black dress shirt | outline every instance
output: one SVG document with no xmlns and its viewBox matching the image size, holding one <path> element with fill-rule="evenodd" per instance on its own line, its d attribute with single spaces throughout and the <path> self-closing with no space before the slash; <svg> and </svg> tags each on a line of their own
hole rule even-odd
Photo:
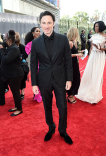
<svg viewBox="0 0 106 156">
<path fill-rule="evenodd" d="M 54 30 L 51 35 L 49 36 L 51 37 L 49 37 L 44 34 L 43 33 L 44 39 L 44 40 L 46 48 L 47 51 L 50 59 L 52 62 L 52 54 L 53 56 L 52 52 L 54 40 Z"/>
</svg>

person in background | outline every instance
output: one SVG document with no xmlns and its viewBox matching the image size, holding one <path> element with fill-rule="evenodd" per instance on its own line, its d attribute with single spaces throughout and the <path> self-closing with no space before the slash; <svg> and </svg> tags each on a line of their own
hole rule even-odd
<svg viewBox="0 0 106 156">
<path fill-rule="evenodd" d="M 2 47 L 2 45 L 0 45 L 0 50 L 1 48 L 0 53 L 2 62 L 3 70 L 3 79 L 8 81 L 8 83 L 12 92 L 15 104 L 15 107 L 9 110 L 9 112 L 13 112 L 13 111 L 15 112 L 10 115 L 12 116 L 16 116 L 22 113 L 23 113 L 22 108 L 21 100 L 20 89 L 21 82 L 24 76 L 24 74 L 23 70 L 21 66 L 20 59 L 20 51 L 16 44 L 15 43 L 15 31 L 13 30 L 9 30 L 8 33 L 5 34 L 4 39 L 5 47 L 4 47 L 4 43 Z M 6 49 L 6 50 L 3 48 L 8 47 Z"/>
<path fill-rule="evenodd" d="M 5 82 L 5 92 L 6 94 L 9 90 L 8 84 L 9 83 Z M 6 34 L 3 34 L 1 35 L 0 44 L 3 44 L 3 36 Z"/>
<path fill-rule="evenodd" d="M 3 82 L 2 79 L 2 67 L 1 54 L 0 56 L 0 104 L 1 106 L 5 104 L 5 88 L 6 82 Z M 0 45 L 3 45 L 3 40 L 1 39 L 1 35 L 0 37 Z M 1 52 L 1 48 L 0 50 Z"/>
<path fill-rule="evenodd" d="M 80 34 L 81 42 L 81 51 L 84 50 L 85 50 L 86 43 L 85 30 L 83 28 L 81 35 Z"/>
<path fill-rule="evenodd" d="M 68 102 L 72 103 L 76 103 L 76 101 L 74 97 L 74 95 L 75 95 L 77 94 L 80 83 L 80 76 L 79 65 L 77 57 L 82 57 L 83 55 L 83 51 L 85 50 L 79 51 L 78 50 L 77 43 L 79 40 L 79 36 L 78 29 L 76 27 L 72 27 L 68 30 L 67 37 L 69 41 L 71 52 L 72 59 L 73 71 L 73 76 L 72 87 L 70 88 L 71 89 L 66 91 L 68 95 Z"/>
<path fill-rule="evenodd" d="M 21 54 L 20 58 L 22 62 L 23 58 L 25 61 L 28 56 L 26 52 L 25 51 L 25 47 L 22 43 L 21 45 L 20 38 L 20 34 L 17 32 L 15 32 L 15 43 L 19 48 Z M 21 100 L 25 99 L 24 98 L 25 93 L 24 92 L 25 87 L 26 89 L 26 85 L 27 75 L 29 73 L 24 73 L 24 77 L 21 83 L 20 90 L 21 88 Z"/>
<path fill-rule="evenodd" d="M 87 41 L 88 45 L 88 54 L 89 56 L 89 52 L 91 47 L 91 43 L 90 39 L 92 34 L 92 30 L 90 30 L 88 36 L 88 43 Z"/>
<path fill-rule="evenodd" d="M 25 37 L 25 46 L 26 44 L 25 49 L 26 53 L 29 55 L 31 52 L 32 41 L 37 38 L 41 35 L 39 27 L 33 27 L 30 32 L 27 33 Z M 41 94 L 39 89 L 38 87 L 39 92 L 36 96 L 34 93 L 34 98 L 32 98 L 38 102 L 41 102 L 42 100 Z M 38 72 L 39 70 L 39 61 L 38 63 Z"/>
<path fill-rule="evenodd" d="M 89 58 L 87 62 L 86 67 L 83 74 L 80 85 L 78 92 L 78 95 L 76 95 L 77 98 L 83 101 L 87 102 L 91 104 L 95 104 L 99 102 L 103 98 L 102 93 L 103 78 L 103 74 L 105 63 L 105 59 L 106 41 L 106 34 L 102 31 L 106 30 L 106 26 L 103 21 L 96 21 L 94 25 L 94 31 L 97 32 L 93 35 L 92 36 L 90 40 L 92 44 L 91 45 L 90 53 L 89 54 Z"/>
</svg>

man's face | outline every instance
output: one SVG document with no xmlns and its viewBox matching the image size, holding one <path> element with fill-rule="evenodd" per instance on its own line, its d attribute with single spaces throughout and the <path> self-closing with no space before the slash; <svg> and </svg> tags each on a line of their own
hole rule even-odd
<svg viewBox="0 0 106 156">
<path fill-rule="evenodd" d="M 45 35 L 50 36 L 52 34 L 54 25 L 54 22 L 51 16 L 47 15 L 45 16 L 43 16 L 41 20 L 41 27 Z"/>
</svg>

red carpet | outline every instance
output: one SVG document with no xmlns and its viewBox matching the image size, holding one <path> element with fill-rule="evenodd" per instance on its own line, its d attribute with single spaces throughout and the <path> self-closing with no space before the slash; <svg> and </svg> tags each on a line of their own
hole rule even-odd
<svg viewBox="0 0 106 156">
<path fill-rule="evenodd" d="M 46 125 L 43 105 L 42 101 L 41 103 L 34 102 L 32 98 L 33 96 L 31 84 L 30 82 L 27 82 L 27 87 L 25 91 L 25 98 L 22 102 L 23 108 L 23 114 L 18 115 L 20 116 L 12 117 L 10 115 L 11 113 L 7 111 L 15 106 L 14 104 L 11 92 L 6 93 L 6 103 L 4 106 L 0 106 L 0 156 L 106 156 L 106 88 L 106 66 L 104 72 L 103 95 L 103 100 L 96 105 L 92 105 L 88 103 L 77 100 L 76 104 L 67 103 L 68 107 L 68 117 L 67 132 L 71 137 L 74 143 L 71 145 L 67 145 L 64 141 L 60 136 L 58 132 L 58 117 L 59 119 L 58 112 L 55 102 L 55 97 L 53 100 L 53 113 L 54 121 L 56 125 L 56 131 L 52 138 L 49 142 L 44 142 L 44 136 L 48 130 L 48 126 Z M 79 60 L 81 72 L 84 69 L 87 59 L 83 61 Z"/>
</svg>

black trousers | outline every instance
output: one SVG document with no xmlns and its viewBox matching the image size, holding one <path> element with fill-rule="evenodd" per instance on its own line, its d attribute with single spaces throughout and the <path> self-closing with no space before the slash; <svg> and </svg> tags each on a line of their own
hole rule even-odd
<svg viewBox="0 0 106 156">
<path fill-rule="evenodd" d="M 12 92 L 15 104 L 15 106 L 17 109 L 18 110 L 22 110 L 21 97 L 20 92 L 20 88 L 21 82 L 23 78 L 23 75 L 22 77 L 12 78 L 8 80 L 8 83 Z"/>
<path fill-rule="evenodd" d="M 1 79 L 2 74 L 1 73 L 1 68 L 0 70 L 0 105 L 4 105 L 5 103 L 5 84 L 6 86 L 5 81 L 4 83 Z"/>
<path fill-rule="evenodd" d="M 48 124 L 49 128 L 50 131 L 54 129 L 55 127 L 55 125 L 53 121 L 52 110 L 52 101 L 53 95 L 52 91 L 54 90 L 55 95 L 56 99 L 56 103 L 59 113 L 59 125 L 58 129 L 60 133 L 64 133 L 66 132 L 67 124 L 67 108 L 66 95 L 65 86 L 62 86 L 62 87 L 57 84 L 54 78 L 52 78 L 50 83 L 49 86 L 48 86 L 45 88 L 40 88 L 41 93 L 43 101 L 45 111 L 46 123 Z"/>
<path fill-rule="evenodd" d="M 81 51 L 84 50 L 85 50 L 86 43 L 85 45 L 85 43 L 81 43 Z"/>
</svg>

